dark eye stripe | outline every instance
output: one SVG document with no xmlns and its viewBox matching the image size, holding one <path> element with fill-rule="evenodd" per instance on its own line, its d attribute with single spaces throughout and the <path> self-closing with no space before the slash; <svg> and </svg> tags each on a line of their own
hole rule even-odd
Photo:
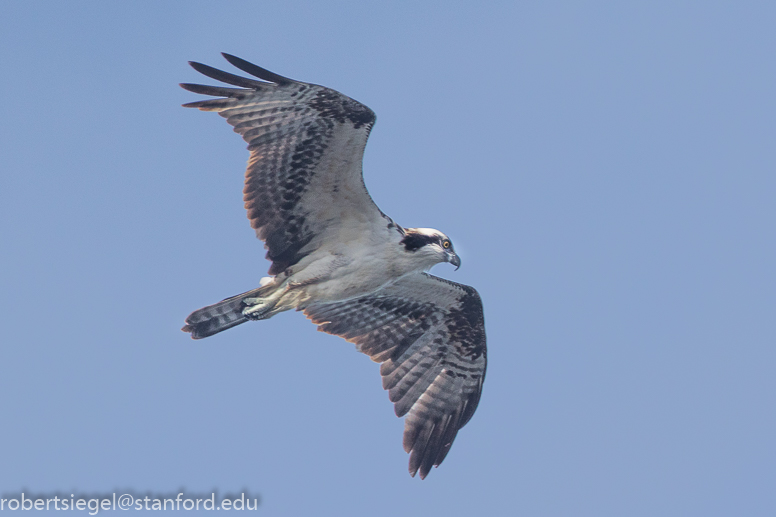
<svg viewBox="0 0 776 517">
<path fill-rule="evenodd" d="M 406 251 L 415 251 L 420 248 L 435 241 L 433 237 L 424 234 L 416 233 L 407 233 L 401 242 L 405 247 Z"/>
</svg>

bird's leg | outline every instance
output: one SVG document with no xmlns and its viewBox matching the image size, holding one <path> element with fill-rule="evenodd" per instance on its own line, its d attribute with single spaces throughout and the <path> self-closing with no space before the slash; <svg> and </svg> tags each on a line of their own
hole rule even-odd
<svg viewBox="0 0 776 517">
<path fill-rule="evenodd" d="M 242 314 L 249 319 L 254 320 L 267 319 L 279 311 L 273 311 L 276 307 L 281 297 L 290 289 L 287 284 L 275 290 L 270 296 L 258 297 L 247 297 L 242 300 L 243 307 Z"/>
<path fill-rule="evenodd" d="M 266 319 L 280 312 L 298 307 L 307 300 L 304 287 L 318 283 L 328 278 L 332 265 L 327 263 L 323 265 L 325 274 L 321 274 L 321 267 L 315 268 L 311 271 L 307 270 L 302 274 L 285 272 L 285 278 L 275 287 L 261 293 L 270 292 L 267 296 L 249 297 L 242 299 L 242 316 L 252 320 Z M 268 288 L 271 282 L 267 281 Z"/>
<path fill-rule="evenodd" d="M 275 305 L 269 300 L 262 298 L 245 298 L 242 302 L 245 307 L 242 311 L 242 314 L 249 319 L 256 320 L 264 319 Z"/>
</svg>

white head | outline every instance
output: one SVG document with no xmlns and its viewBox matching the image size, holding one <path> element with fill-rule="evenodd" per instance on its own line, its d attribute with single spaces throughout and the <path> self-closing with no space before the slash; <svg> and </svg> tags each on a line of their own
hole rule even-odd
<svg viewBox="0 0 776 517">
<path fill-rule="evenodd" d="M 461 262 L 459 257 L 454 251 L 452 243 L 448 237 L 438 230 L 426 228 L 406 228 L 404 237 L 401 242 L 407 252 L 423 266 L 422 268 L 427 270 L 437 263 L 446 262 L 453 264 L 456 268 L 460 267 Z"/>
</svg>

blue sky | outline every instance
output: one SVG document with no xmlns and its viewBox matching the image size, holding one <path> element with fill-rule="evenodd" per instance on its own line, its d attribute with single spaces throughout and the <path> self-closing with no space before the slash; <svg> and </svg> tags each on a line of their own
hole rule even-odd
<svg viewBox="0 0 776 517">
<path fill-rule="evenodd" d="M 265 515 L 549 515 L 602 516 L 773 515 L 776 511 L 776 325 L 776 66 L 776 7 L 765 2 L 507 2 L 490 4 L 438 2 L 282 2 L 93 2 L 5 3 L 0 21 L 3 115 L 0 124 L 0 268 L 2 493 L 211 491 L 259 493 Z M 179 107 L 199 98 L 176 85 L 203 79 L 185 63 L 192 59 L 232 71 L 220 51 L 234 54 L 288 77 L 330 86 L 370 106 L 379 117 L 365 155 L 365 181 L 378 205 L 403 226 L 436 227 L 451 236 L 464 264 L 459 271 L 441 264 L 434 273 L 478 288 L 485 303 L 489 364 L 482 401 L 442 466 L 422 481 L 408 477 L 401 441 L 402 425 L 380 385 L 378 366 L 340 339 L 320 333 L 298 313 L 287 313 L 194 342 L 179 329 L 189 311 L 256 286 L 268 267 L 241 205 L 246 146 L 219 116 Z"/>
</svg>

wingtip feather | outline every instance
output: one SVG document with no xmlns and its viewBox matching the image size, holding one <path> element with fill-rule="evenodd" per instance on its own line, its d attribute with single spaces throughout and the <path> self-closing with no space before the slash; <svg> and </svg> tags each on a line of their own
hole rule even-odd
<svg viewBox="0 0 776 517">
<path fill-rule="evenodd" d="M 280 85 L 286 85 L 294 83 L 295 81 L 289 78 L 280 75 L 231 54 L 222 52 L 222 56 L 231 64 L 241 70 L 261 79 Z"/>
</svg>

